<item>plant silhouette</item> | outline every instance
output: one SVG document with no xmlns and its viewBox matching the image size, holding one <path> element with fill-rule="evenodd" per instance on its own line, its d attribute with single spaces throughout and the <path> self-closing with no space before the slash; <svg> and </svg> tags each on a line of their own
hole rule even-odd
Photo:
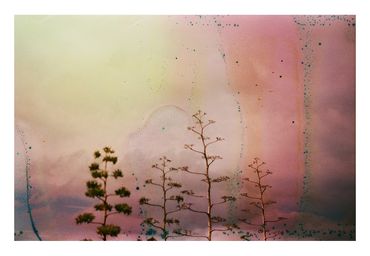
<svg viewBox="0 0 370 256">
<path fill-rule="evenodd" d="M 181 188 L 183 186 L 179 183 L 174 181 L 170 175 L 170 173 L 179 171 L 177 170 L 179 169 L 168 166 L 172 161 L 165 156 L 159 158 L 159 162 L 152 165 L 153 169 L 158 171 L 160 175 L 159 177 L 159 181 L 153 181 L 153 179 L 149 179 L 144 182 L 147 184 L 156 187 L 159 189 L 161 197 L 161 202 L 157 203 L 152 203 L 150 199 L 146 197 L 142 197 L 139 201 L 140 205 L 145 205 L 151 207 L 156 208 L 161 210 L 161 219 L 157 219 L 153 217 L 149 217 L 144 220 L 144 223 L 150 227 L 160 231 L 161 233 L 161 238 L 166 241 L 169 238 L 174 236 L 170 234 L 170 225 L 179 225 L 179 219 L 171 217 L 173 214 L 180 211 L 181 207 L 180 203 L 185 199 L 180 195 L 175 194 L 171 191 Z M 174 207 L 173 202 L 171 207 L 170 203 L 175 201 L 176 205 Z M 155 240 L 153 233 L 150 240 Z"/>
<path fill-rule="evenodd" d="M 211 155 L 208 150 L 211 145 L 222 141 L 225 139 L 218 137 L 211 139 L 206 133 L 206 129 L 216 122 L 206 118 L 207 114 L 199 110 L 193 116 L 194 125 L 187 128 L 190 131 L 195 135 L 200 142 L 200 145 L 198 149 L 194 144 L 185 144 L 185 148 L 199 155 L 204 163 L 204 169 L 200 171 L 191 171 L 188 166 L 181 167 L 178 169 L 189 174 L 200 177 L 200 181 L 205 184 L 206 195 L 198 195 L 191 190 L 184 190 L 180 192 L 190 197 L 196 197 L 205 199 L 204 205 L 206 205 L 206 209 L 195 209 L 192 203 L 183 203 L 182 208 L 198 214 L 205 215 L 207 218 L 207 235 L 197 235 L 188 230 L 177 230 L 176 233 L 180 235 L 185 236 L 204 238 L 208 240 L 212 240 L 212 234 L 217 231 L 224 232 L 231 230 L 235 225 L 226 224 L 226 219 L 214 214 L 214 207 L 225 204 L 225 203 L 236 200 L 236 197 L 223 195 L 219 201 L 214 201 L 213 197 L 215 184 L 227 181 L 231 178 L 227 176 L 213 177 L 211 171 L 211 166 L 218 160 L 222 159 L 222 157 L 218 155 Z M 224 227 L 220 227 L 221 224 Z"/>
<path fill-rule="evenodd" d="M 109 147 L 103 147 L 103 156 L 99 151 L 95 151 L 94 154 L 95 161 L 89 167 L 90 173 L 93 179 L 86 182 L 87 190 L 85 196 L 100 200 L 94 207 L 96 211 L 102 215 L 102 221 L 95 221 L 96 217 L 93 213 L 83 213 L 76 217 L 76 224 L 82 224 L 82 223 L 98 225 L 96 231 L 103 241 L 106 241 L 108 236 L 117 237 L 121 230 L 120 226 L 108 223 L 108 218 L 115 214 L 131 215 L 132 209 L 133 208 L 126 203 L 118 203 L 113 205 L 111 201 L 111 197 L 119 197 L 121 198 L 130 196 L 130 191 L 123 186 L 117 189 L 112 194 L 108 190 L 108 181 L 112 178 L 116 180 L 124 177 L 121 169 L 116 169 L 113 171 L 108 170 L 108 164 L 109 162 L 112 166 L 116 164 L 118 159 L 114 154 L 115 152 Z M 103 165 L 103 168 L 100 166 Z"/>
<path fill-rule="evenodd" d="M 272 174 L 272 173 L 269 169 L 263 170 L 262 167 L 267 163 L 261 162 L 259 158 L 254 158 L 253 162 L 249 166 L 252 170 L 256 179 L 246 178 L 243 179 L 257 189 L 256 195 L 252 195 L 248 193 L 242 193 L 241 196 L 245 197 L 251 200 L 250 205 L 251 205 L 258 210 L 261 220 L 259 223 L 252 223 L 246 218 L 240 220 L 245 223 L 252 226 L 257 227 L 258 233 L 262 234 L 262 240 L 266 240 L 277 237 L 279 233 L 269 229 L 268 224 L 277 222 L 287 219 L 283 217 L 279 217 L 275 219 L 271 219 L 267 218 L 267 207 L 277 203 L 272 200 L 267 200 L 265 194 L 268 189 L 273 187 L 262 182 L 264 178 Z M 247 235 L 241 236 L 241 238 L 248 241 L 252 234 L 247 231 Z M 248 209 L 244 209 L 245 213 L 250 211 Z"/>
</svg>

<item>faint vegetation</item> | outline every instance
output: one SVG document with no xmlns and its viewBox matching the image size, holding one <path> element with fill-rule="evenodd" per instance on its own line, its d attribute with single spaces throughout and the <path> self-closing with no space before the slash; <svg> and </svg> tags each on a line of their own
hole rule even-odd
<svg viewBox="0 0 370 256">
<path fill-rule="evenodd" d="M 161 232 L 160 235 L 162 239 L 166 241 L 169 238 L 174 237 L 171 235 L 170 226 L 179 225 L 179 221 L 177 218 L 173 217 L 174 213 L 179 212 L 182 208 L 181 203 L 185 199 L 180 195 L 175 192 L 183 186 L 179 182 L 174 181 L 170 174 L 178 171 L 178 169 L 170 166 L 171 160 L 164 156 L 159 158 L 159 162 L 152 165 L 153 170 L 159 173 L 159 180 L 148 179 L 144 182 L 147 184 L 154 187 L 158 187 L 158 193 L 155 194 L 161 196 L 161 200 L 158 202 L 153 202 L 150 198 L 146 197 L 142 197 L 139 201 L 140 205 L 145 205 L 150 207 L 159 209 L 161 213 L 161 217 L 159 219 L 154 217 L 149 217 L 144 220 L 144 224 L 147 224 L 149 226 L 149 230 L 147 231 L 147 235 L 152 236 L 147 240 L 155 240 L 154 235 L 159 231 Z"/>
<path fill-rule="evenodd" d="M 260 239 L 267 241 L 269 239 L 274 239 L 280 235 L 281 235 L 280 231 L 275 231 L 275 226 L 271 226 L 272 223 L 274 223 L 287 219 L 283 217 L 267 218 L 267 208 L 272 205 L 277 203 L 275 200 L 267 199 L 266 192 L 273 187 L 263 182 L 264 178 L 265 178 L 273 173 L 268 169 L 263 169 L 263 166 L 267 163 L 260 161 L 260 158 L 254 158 L 253 162 L 249 166 L 252 171 L 254 178 L 247 178 L 243 179 L 254 187 L 256 192 L 251 194 L 252 193 L 243 193 L 240 195 L 247 198 L 252 201 L 248 204 L 257 209 L 260 220 L 256 222 L 252 222 L 247 218 L 239 219 L 244 223 L 257 228 L 257 232 L 262 235 Z M 245 240 L 249 240 L 253 236 L 257 238 L 259 237 L 254 233 L 248 232 L 240 237 Z M 245 209 L 242 211 L 249 213 L 249 209 Z"/>
</svg>

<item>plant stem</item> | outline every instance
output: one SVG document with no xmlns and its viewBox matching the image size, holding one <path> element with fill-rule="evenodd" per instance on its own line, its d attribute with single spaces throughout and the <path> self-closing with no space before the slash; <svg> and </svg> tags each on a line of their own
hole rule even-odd
<svg viewBox="0 0 370 256">
<path fill-rule="evenodd" d="M 261 177 L 260 172 L 258 164 L 256 170 L 256 171 L 258 179 L 258 186 L 260 194 L 260 199 L 259 199 L 261 203 L 261 211 L 262 225 L 261 225 L 263 233 L 263 238 L 266 242 L 267 240 L 267 235 L 266 224 L 265 207 L 265 203 L 263 197 L 263 191 L 261 181 Z"/>
<path fill-rule="evenodd" d="M 167 221 L 167 210 L 166 206 L 167 202 L 167 191 L 165 187 L 166 177 L 165 169 L 166 167 L 166 160 L 164 157 L 163 162 L 163 169 L 161 170 L 162 172 L 162 181 L 163 199 L 163 224 L 164 240 L 167 241 L 166 227 Z"/>
<path fill-rule="evenodd" d="M 212 207 L 211 188 L 211 181 L 209 173 L 209 169 L 210 165 L 208 159 L 207 151 L 207 147 L 205 141 L 204 132 L 204 128 L 201 122 L 199 120 L 199 124 L 201 128 L 200 135 L 203 147 L 203 156 L 205 160 L 206 175 L 207 187 L 207 204 L 208 202 L 207 211 L 207 215 L 208 229 L 207 238 L 210 242 L 212 239 Z"/>
<path fill-rule="evenodd" d="M 104 216 L 103 225 L 101 226 L 106 226 L 107 218 L 108 217 L 107 212 L 107 197 L 108 199 L 107 190 L 107 178 L 104 178 L 103 184 L 104 198 L 104 203 L 103 201 L 104 207 Z M 103 241 L 106 241 L 106 235 L 107 234 L 103 233 Z M 104 171 L 107 172 L 107 160 L 105 163 L 105 167 Z"/>
</svg>

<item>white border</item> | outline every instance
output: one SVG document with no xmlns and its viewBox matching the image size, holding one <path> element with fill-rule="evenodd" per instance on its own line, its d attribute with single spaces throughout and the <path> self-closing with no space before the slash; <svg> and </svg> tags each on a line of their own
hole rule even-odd
<svg viewBox="0 0 370 256">
<path fill-rule="evenodd" d="M 358 0 L 337 0 L 333 1 L 325 0 L 257 0 L 253 1 L 241 0 L 154 0 L 120 1 L 106 0 L 102 1 L 94 0 L 82 1 L 30 0 L 0 1 L 0 124 L 1 130 L 0 153 L 2 168 L 0 179 L 2 231 L 0 235 L 1 248 L 5 255 L 51 255 L 55 256 L 76 255 L 101 255 L 114 253 L 124 255 L 165 254 L 187 255 L 191 254 L 226 255 L 270 254 L 277 255 L 321 255 L 325 254 L 346 255 L 363 255 L 370 250 L 367 242 L 368 236 L 369 196 L 369 172 L 366 160 L 370 157 L 366 145 L 369 138 L 370 124 L 367 111 L 369 107 L 369 64 L 369 33 L 370 21 L 366 1 Z M 160 242 L 151 243 L 145 242 L 109 242 L 105 244 L 94 242 L 85 243 L 77 242 L 14 242 L 14 191 L 13 180 L 14 160 L 14 79 L 13 75 L 14 69 L 13 50 L 14 52 L 13 18 L 15 14 L 164 14 L 340 14 L 357 14 L 357 73 L 356 77 L 357 85 L 357 135 L 357 193 L 357 242 L 277 242 L 265 243 L 255 242 L 251 243 L 235 242 L 177 242 L 166 243 Z"/>
<path fill-rule="evenodd" d="M 125 14 L 152 14 L 156 15 L 171 14 L 265 14 L 350 14 L 357 13 L 359 6 L 364 6 L 361 0 L 337 0 L 333 1 L 311 0 L 281 0 L 277 1 L 271 0 L 260 0 L 256 1 L 240 0 L 142 0 L 106 0 L 102 1 L 96 0 L 78 0 L 74 1 L 42 0 L 12 0 L 7 6 L 6 10 L 16 14 L 103 14 L 116 14 L 120 15 Z"/>
</svg>

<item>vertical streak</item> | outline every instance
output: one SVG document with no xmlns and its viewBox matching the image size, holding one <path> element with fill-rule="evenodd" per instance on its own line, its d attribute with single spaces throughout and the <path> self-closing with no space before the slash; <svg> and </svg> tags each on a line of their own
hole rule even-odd
<svg viewBox="0 0 370 256">
<path fill-rule="evenodd" d="M 31 205 L 30 201 L 31 195 L 30 187 L 31 189 L 30 180 L 30 175 L 29 177 L 30 169 L 30 159 L 27 153 L 28 153 L 27 146 L 26 148 L 26 143 L 23 136 L 23 132 L 16 125 L 16 130 L 19 135 L 24 149 L 25 155 L 25 163 L 26 169 L 25 167 L 26 183 L 26 197 L 27 213 L 28 213 L 32 229 L 35 235 L 39 241 L 43 241 L 39 233 L 33 218 Z"/>
<path fill-rule="evenodd" d="M 304 71 L 303 77 L 304 97 L 303 105 L 304 113 L 304 130 L 303 134 L 304 144 L 304 166 L 302 195 L 299 202 L 299 210 L 302 212 L 306 211 L 310 208 L 309 203 L 309 199 L 311 191 L 312 183 L 312 163 L 311 165 L 312 157 L 311 153 L 312 145 L 312 117 L 311 113 L 312 107 L 312 95 L 311 91 L 312 83 L 312 77 L 313 53 L 311 35 L 312 30 L 310 26 L 307 25 L 303 19 L 305 19 L 305 16 L 296 16 L 298 17 L 293 17 L 293 21 L 297 24 L 299 30 L 299 34 L 302 48 Z"/>
<path fill-rule="evenodd" d="M 227 88 L 229 88 L 232 94 L 233 99 L 239 115 L 239 122 L 241 129 L 240 144 L 239 161 L 237 165 L 236 169 L 231 177 L 231 181 L 227 188 L 232 196 L 236 197 L 239 195 L 241 187 L 240 182 L 241 178 L 240 171 L 240 162 L 243 158 L 245 149 L 244 140 L 245 142 L 245 131 L 244 127 L 246 127 L 242 112 L 241 105 L 234 91 L 231 86 L 229 77 L 227 71 L 226 54 L 222 42 L 221 28 L 216 28 L 217 33 L 219 38 L 219 42 L 217 42 L 218 46 L 219 54 L 220 52 L 222 58 L 225 65 L 225 70 L 227 82 Z M 237 218 L 236 213 L 235 215 L 236 202 L 230 201 L 228 204 L 228 214 L 229 222 L 236 222 Z"/>
<path fill-rule="evenodd" d="M 310 198 L 312 195 L 312 156 L 313 134 L 312 114 L 313 100 L 312 90 L 313 86 L 312 79 L 312 69 L 315 64 L 314 59 L 314 51 L 312 37 L 312 33 L 315 27 L 320 27 L 331 26 L 332 23 L 339 22 L 343 22 L 352 28 L 355 25 L 350 18 L 350 16 L 340 15 L 341 16 L 336 15 L 326 16 L 327 15 L 309 16 L 304 15 L 300 16 L 293 16 L 293 21 L 298 27 L 301 44 L 301 48 L 303 56 L 303 60 L 301 63 L 304 69 L 304 78 L 303 82 L 304 90 L 304 110 L 305 126 L 303 134 L 304 140 L 304 165 L 303 188 L 303 192 L 299 204 L 299 209 L 303 212 L 313 208 L 310 207 Z"/>
</svg>

